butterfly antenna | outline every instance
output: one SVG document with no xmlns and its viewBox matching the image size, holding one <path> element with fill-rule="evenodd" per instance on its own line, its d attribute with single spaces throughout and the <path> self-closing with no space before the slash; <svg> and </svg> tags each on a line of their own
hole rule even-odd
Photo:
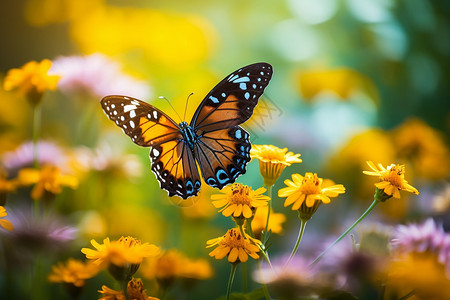
<svg viewBox="0 0 450 300">
<path fill-rule="evenodd" d="M 195 93 L 193 91 L 187 98 L 187 99 L 184 112 L 183 120 L 187 120 L 184 118 L 186 118 L 186 114 L 188 105 L 189 98 Z"/>
<path fill-rule="evenodd" d="M 170 106 L 174 111 L 181 121 L 179 122 L 182 122 L 183 121 L 180 116 L 172 105 L 168 99 L 163 96 L 159 96 L 158 98 L 161 99 L 163 99 L 167 101 Z"/>
</svg>

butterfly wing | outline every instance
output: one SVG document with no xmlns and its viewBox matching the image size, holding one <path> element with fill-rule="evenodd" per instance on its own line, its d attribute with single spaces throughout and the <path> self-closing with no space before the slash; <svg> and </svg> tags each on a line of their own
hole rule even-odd
<svg viewBox="0 0 450 300">
<path fill-rule="evenodd" d="M 194 115 L 190 125 L 194 128 L 198 136 L 205 132 L 229 128 L 243 123 L 250 118 L 257 103 L 264 90 L 272 77 L 273 69 L 271 65 L 266 63 L 256 63 L 242 68 L 232 73 L 219 82 L 204 99 L 199 106 Z"/>
<path fill-rule="evenodd" d="M 234 182 L 236 178 L 246 172 L 246 166 L 250 159 L 250 154 L 251 145 L 249 139 L 249 134 L 240 126 L 233 127 L 204 133 L 195 145 L 195 155 L 199 163 L 204 180 L 210 186 L 221 189 L 226 185 Z"/>
<path fill-rule="evenodd" d="M 177 124 L 167 115 L 155 107 L 145 102 L 130 97 L 122 96 L 106 96 L 101 101 L 102 107 L 107 116 L 129 136 L 133 142 L 141 146 L 150 147 L 150 157 L 152 164 L 151 168 L 160 183 L 160 187 L 168 191 L 169 196 L 177 195 L 185 199 L 188 197 L 196 195 L 200 189 L 200 178 L 196 163 L 192 152 L 186 144 Z"/>
<path fill-rule="evenodd" d="M 252 114 L 253 110 L 268 84 L 273 74 L 273 69 L 271 65 L 266 63 L 257 63 L 242 68 L 230 74 L 212 89 L 210 93 L 206 96 L 195 113 L 191 124 L 198 138 L 194 152 L 200 166 L 204 180 L 210 185 L 221 189 L 226 185 L 235 181 L 238 176 L 246 172 L 246 166 L 250 159 L 250 154 L 251 145 L 249 139 L 249 135 L 242 127 L 238 126 L 248 120 Z"/>
<path fill-rule="evenodd" d="M 147 103 L 131 97 L 111 95 L 104 97 L 101 101 L 102 108 L 106 115 L 130 137 L 133 142 L 141 146 L 147 147 L 156 146 L 169 141 L 178 139 L 182 137 L 177 124 L 168 116 L 160 110 L 153 106 Z"/>
</svg>

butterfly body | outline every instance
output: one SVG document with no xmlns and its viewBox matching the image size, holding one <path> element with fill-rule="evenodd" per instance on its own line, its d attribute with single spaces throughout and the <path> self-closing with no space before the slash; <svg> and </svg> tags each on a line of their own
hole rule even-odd
<svg viewBox="0 0 450 300">
<path fill-rule="evenodd" d="M 246 172 L 246 166 L 250 159 L 250 135 L 240 125 L 250 118 L 259 99 L 272 76 L 272 66 L 266 63 L 257 63 L 242 68 L 230 74 L 212 89 L 198 107 L 190 123 L 184 122 L 177 124 L 163 112 L 148 103 L 126 96 L 106 96 L 101 101 L 104 112 L 113 121 L 129 136 L 134 143 L 146 147 L 151 147 L 150 152 L 151 168 L 160 183 L 161 188 L 165 189 L 171 196 L 177 195 L 184 199 L 197 195 L 200 190 L 201 184 L 199 169 L 203 178 L 208 185 L 221 189 L 226 185 L 234 182 L 236 178 Z"/>
</svg>

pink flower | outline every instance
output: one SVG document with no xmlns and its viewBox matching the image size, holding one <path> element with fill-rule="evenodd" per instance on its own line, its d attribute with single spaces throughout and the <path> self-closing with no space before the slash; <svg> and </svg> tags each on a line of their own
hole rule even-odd
<svg viewBox="0 0 450 300">
<path fill-rule="evenodd" d="M 439 262 L 444 265 L 447 271 L 447 275 L 450 279 L 450 234 L 444 232 L 442 225 L 437 225 L 433 219 L 429 218 L 424 223 L 420 224 L 398 225 L 392 243 L 396 250 L 402 253 L 419 252 L 419 253 L 426 252 L 434 253 L 437 257 Z"/>
<path fill-rule="evenodd" d="M 13 173 L 23 168 L 28 167 L 32 167 L 34 158 L 33 155 L 33 142 L 26 142 L 19 146 L 16 150 L 9 152 L 4 153 L 1 158 L 3 165 L 9 172 L 7 173 Z M 37 145 L 38 145 L 38 160 L 40 165 L 51 165 L 56 166 L 60 168 L 64 168 L 66 166 L 67 158 L 63 150 L 54 143 L 51 142 L 39 141 Z"/>
<path fill-rule="evenodd" d="M 107 95 L 115 94 L 118 95 L 125 95 L 141 99 L 146 99 L 150 97 L 151 93 L 149 86 L 144 82 L 136 79 L 129 75 L 122 73 L 120 64 L 104 55 L 100 54 L 94 54 L 86 56 L 78 56 L 60 57 L 53 61 L 53 64 L 51 69 L 52 73 L 62 76 L 57 86 L 63 93 L 86 92 L 97 98 L 101 98 Z"/>
</svg>

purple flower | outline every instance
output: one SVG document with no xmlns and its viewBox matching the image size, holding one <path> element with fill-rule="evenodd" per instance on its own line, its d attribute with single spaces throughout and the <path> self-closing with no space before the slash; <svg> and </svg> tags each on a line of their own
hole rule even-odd
<svg viewBox="0 0 450 300">
<path fill-rule="evenodd" d="M 60 57 L 53 61 L 53 64 L 51 69 L 52 73 L 62 76 L 57 85 L 63 93 L 86 92 L 98 98 L 113 94 L 120 95 L 125 95 L 141 99 L 146 99 L 150 97 L 151 93 L 150 88 L 145 83 L 125 74 L 121 71 L 121 67 L 119 63 L 114 61 L 106 56 L 101 54 L 94 54 L 87 56 L 80 56 Z"/>
<path fill-rule="evenodd" d="M 429 252 L 435 254 L 437 257 L 439 262 L 445 266 L 447 273 L 447 277 L 450 277 L 450 234 L 444 232 L 442 225 L 437 225 L 433 219 L 429 218 L 424 223 L 420 224 L 398 225 L 396 229 L 392 243 L 395 249 L 401 253 L 420 252 L 418 253 Z"/>
<path fill-rule="evenodd" d="M 19 146 L 16 150 L 9 152 L 4 153 L 1 158 L 1 161 L 6 170 L 12 173 L 16 172 L 20 169 L 33 166 L 34 157 L 33 142 L 26 142 Z M 67 158 L 65 154 L 62 149 L 55 144 L 51 142 L 39 141 L 37 145 L 38 147 L 38 160 L 40 165 L 53 165 L 58 167 L 62 169 L 66 166 Z"/>
</svg>

